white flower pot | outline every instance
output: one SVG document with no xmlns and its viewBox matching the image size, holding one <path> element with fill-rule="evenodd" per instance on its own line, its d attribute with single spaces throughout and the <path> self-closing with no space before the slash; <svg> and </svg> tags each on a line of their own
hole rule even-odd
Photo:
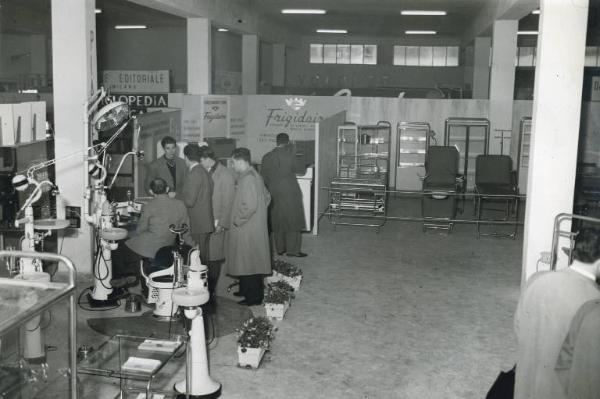
<svg viewBox="0 0 600 399">
<path fill-rule="evenodd" d="M 239 344 L 237 349 L 238 357 L 238 365 L 241 367 L 249 367 L 254 369 L 258 368 L 262 358 L 266 350 L 263 348 L 242 348 Z"/>
<path fill-rule="evenodd" d="M 268 303 L 264 304 L 266 311 L 266 316 L 272 318 L 279 320 L 283 320 L 285 314 L 290 305 L 289 301 L 282 304 Z"/>
<path fill-rule="evenodd" d="M 284 281 L 288 283 L 294 290 L 294 291 L 298 291 L 302 280 L 302 276 L 290 277 L 287 276 L 279 273 L 277 271 L 273 270 L 273 275 L 266 278 L 267 282 L 267 283 L 271 283 L 279 281 Z"/>
</svg>

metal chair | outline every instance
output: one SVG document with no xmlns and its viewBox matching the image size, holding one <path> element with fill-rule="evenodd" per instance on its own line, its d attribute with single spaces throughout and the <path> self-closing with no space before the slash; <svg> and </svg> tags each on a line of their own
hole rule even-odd
<svg viewBox="0 0 600 399">
<path fill-rule="evenodd" d="M 484 236 L 509 237 L 514 239 L 516 237 L 518 218 L 518 188 L 516 182 L 516 176 L 512 166 L 512 159 L 507 155 L 479 155 L 476 159 L 475 182 L 475 194 L 476 192 L 475 208 L 477 219 L 477 237 Z M 481 224 L 487 222 L 508 221 L 510 218 L 512 204 L 514 204 L 514 230 L 510 233 L 500 233 L 495 231 L 490 233 L 482 233 L 480 229 Z M 484 201 L 493 202 L 505 202 L 505 209 L 491 208 L 485 208 L 488 210 L 505 212 L 504 219 L 488 219 L 482 220 L 483 205 Z"/>
<path fill-rule="evenodd" d="M 457 194 L 460 190 L 463 178 L 458 172 L 459 166 L 459 152 L 454 146 L 431 146 L 428 151 L 425 162 L 426 175 L 422 178 L 423 182 L 422 189 L 423 193 L 422 200 L 422 216 L 424 220 L 423 225 L 424 232 L 427 228 L 435 229 L 444 229 L 451 231 L 453 227 L 457 209 Z"/>
</svg>

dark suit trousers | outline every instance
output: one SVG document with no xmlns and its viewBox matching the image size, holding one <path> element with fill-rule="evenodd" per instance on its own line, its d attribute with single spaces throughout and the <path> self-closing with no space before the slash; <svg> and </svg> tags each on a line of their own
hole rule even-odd
<svg viewBox="0 0 600 399">
<path fill-rule="evenodd" d="M 284 253 L 282 252 L 297 254 L 301 251 L 302 237 L 301 232 L 279 232 L 275 231 L 273 234 L 275 243 L 276 251 L 279 253 Z"/>
<path fill-rule="evenodd" d="M 256 274 L 256 275 L 239 276 L 239 291 L 245 298 L 248 303 L 258 304 L 262 303 L 264 294 L 263 275 Z"/>
<path fill-rule="evenodd" d="M 111 256 L 113 267 L 113 278 L 117 278 L 125 276 L 133 275 L 139 278 L 140 276 L 140 260 L 144 259 L 144 257 L 129 248 L 124 241 L 119 241 L 117 249 L 112 252 Z M 100 269 L 102 270 L 102 265 Z"/>
<path fill-rule="evenodd" d="M 208 267 L 208 285 L 209 291 L 211 295 L 216 295 L 216 288 L 219 277 L 224 260 L 219 260 L 217 261 L 209 261 L 207 265 Z"/>
<path fill-rule="evenodd" d="M 199 233 L 201 234 L 196 233 L 191 235 L 192 240 L 199 246 L 200 252 L 200 257 L 203 265 L 208 265 L 209 259 L 209 241 L 210 233 Z"/>
</svg>

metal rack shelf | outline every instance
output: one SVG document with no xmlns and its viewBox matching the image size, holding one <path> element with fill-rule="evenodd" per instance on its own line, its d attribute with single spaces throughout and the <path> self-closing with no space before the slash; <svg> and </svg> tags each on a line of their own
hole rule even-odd
<svg viewBox="0 0 600 399">
<path fill-rule="evenodd" d="M 429 124 L 425 122 L 410 122 L 404 121 L 397 124 L 396 133 L 397 137 L 396 164 L 396 176 L 395 187 L 398 188 L 412 190 L 418 190 L 421 186 L 421 181 L 418 175 L 424 175 L 424 168 L 426 155 L 430 144 L 430 139 L 433 135 Z"/>
</svg>

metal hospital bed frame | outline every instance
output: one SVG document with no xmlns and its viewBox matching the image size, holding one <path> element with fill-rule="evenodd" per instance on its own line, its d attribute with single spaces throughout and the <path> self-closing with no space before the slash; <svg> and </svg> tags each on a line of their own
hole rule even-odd
<svg viewBox="0 0 600 399">
<path fill-rule="evenodd" d="M 551 251 L 550 256 L 550 269 L 555 272 L 558 256 L 558 242 L 560 237 L 568 237 L 570 241 L 569 248 L 564 248 L 568 250 L 569 264 L 572 262 L 572 252 L 574 245 L 574 240 L 578 233 L 579 232 L 573 232 L 569 230 L 561 230 L 561 225 L 563 222 L 577 220 L 575 221 L 587 222 L 597 224 L 600 228 L 600 219 L 586 216 L 564 213 L 560 213 L 555 217 Z"/>
</svg>

